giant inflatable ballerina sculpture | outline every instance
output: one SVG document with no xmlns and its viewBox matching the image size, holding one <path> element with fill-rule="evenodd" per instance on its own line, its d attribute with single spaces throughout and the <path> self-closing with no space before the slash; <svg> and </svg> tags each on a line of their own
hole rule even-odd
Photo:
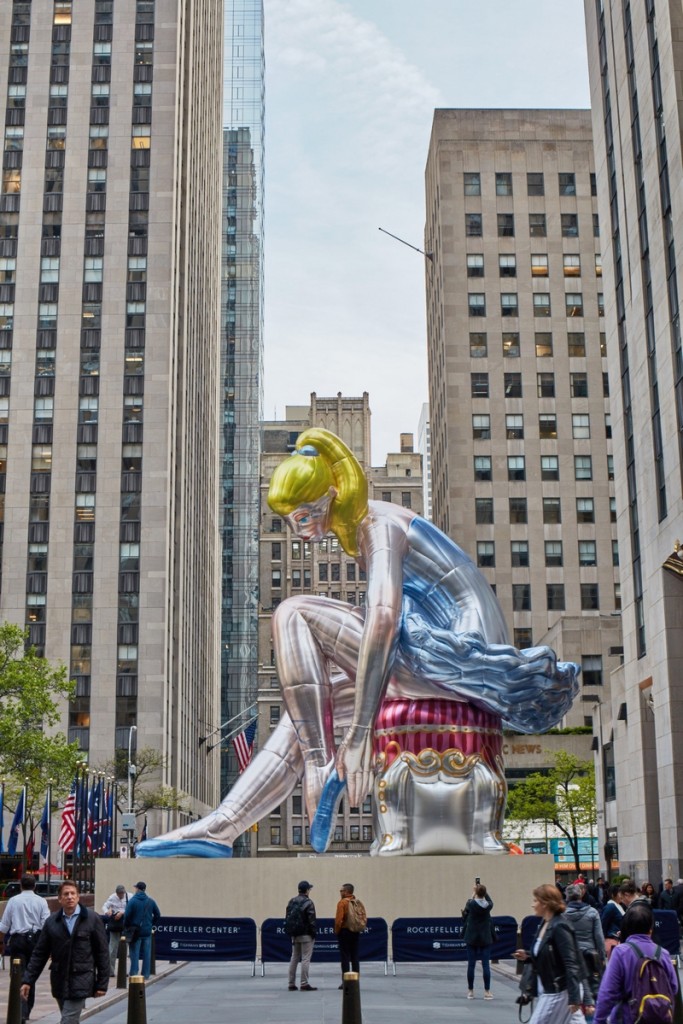
<svg viewBox="0 0 683 1024">
<path fill-rule="evenodd" d="M 138 856 L 230 857 L 235 838 L 286 800 L 301 782 L 314 850 L 324 852 L 332 837 L 339 803 L 346 790 L 350 806 L 360 806 L 370 793 L 373 797 L 375 838 L 371 854 L 505 853 L 500 837 L 505 809 L 506 789 L 502 758 L 502 727 L 527 733 L 547 731 L 567 713 L 578 690 L 578 665 L 558 662 L 548 646 L 519 651 L 508 643 L 505 622 L 492 588 L 468 556 L 449 538 L 412 510 L 368 498 L 367 480 L 358 461 L 344 443 L 328 430 L 312 428 L 299 435 L 295 452 L 274 470 L 267 501 L 298 537 L 314 543 L 332 534 L 367 574 L 366 604 L 361 607 L 317 595 L 296 595 L 281 602 L 273 616 L 273 643 L 286 712 L 265 744 L 212 814 L 137 847 Z"/>
</svg>

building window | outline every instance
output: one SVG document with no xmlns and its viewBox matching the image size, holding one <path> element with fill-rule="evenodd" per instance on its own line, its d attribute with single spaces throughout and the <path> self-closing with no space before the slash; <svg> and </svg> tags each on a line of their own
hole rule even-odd
<svg viewBox="0 0 683 1024">
<path fill-rule="evenodd" d="M 617 520 L 616 502 L 616 498 L 610 497 L 609 501 L 610 515 L 610 522 L 615 523 Z"/>
<path fill-rule="evenodd" d="M 527 627 L 522 628 L 514 628 L 513 634 L 515 647 L 519 650 L 527 649 L 533 645 L 532 636 L 532 630 Z"/>
<path fill-rule="evenodd" d="M 528 520 L 527 501 L 526 497 L 511 497 L 509 500 L 509 519 L 510 523 L 521 524 L 526 524 Z"/>
<path fill-rule="evenodd" d="M 528 567 L 529 565 L 528 541 L 511 541 L 511 565 L 514 567 Z"/>
<path fill-rule="evenodd" d="M 582 566 L 597 566 L 596 544 L 594 540 L 579 540 L 578 544 L 579 554 L 579 564 Z"/>
<path fill-rule="evenodd" d="M 492 481 L 492 462 L 490 456 L 474 456 L 474 477 L 476 481 Z"/>
<path fill-rule="evenodd" d="M 497 172 L 495 178 L 496 196 L 512 196 L 512 175 L 508 172 Z"/>
<path fill-rule="evenodd" d="M 497 216 L 497 223 L 498 237 L 514 237 L 514 215 L 510 213 L 499 213 Z"/>
<path fill-rule="evenodd" d="M 467 237 L 482 237 L 483 232 L 482 221 L 482 213 L 469 213 L 465 215 L 465 229 Z"/>
<path fill-rule="evenodd" d="M 570 380 L 571 396 L 574 398 L 588 398 L 588 387 L 587 374 L 582 372 L 580 373 L 570 373 Z"/>
<path fill-rule="evenodd" d="M 550 455 L 548 456 L 541 456 L 541 477 L 543 481 L 559 481 L 559 465 L 557 456 Z"/>
<path fill-rule="evenodd" d="M 590 439 L 590 418 L 588 414 L 572 414 L 572 435 L 574 439 Z"/>
<path fill-rule="evenodd" d="M 277 825 L 270 825 L 270 842 L 272 846 L 279 846 L 281 843 L 281 826 Z"/>
<path fill-rule="evenodd" d="M 484 276 L 484 257 L 480 254 L 471 254 L 467 256 L 467 276 L 470 278 Z"/>
<path fill-rule="evenodd" d="M 522 398 L 522 377 L 520 373 L 504 373 L 504 389 L 506 398 Z"/>
<path fill-rule="evenodd" d="M 489 398 L 489 378 L 488 373 L 471 373 L 471 394 L 473 398 Z"/>
<path fill-rule="evenodd" d="M 273 569 L 271 573 L 271 587 L 274 589 L 280 589 L 281 587 L 282 575 L 281 570 L 277 569 Z"/>
<path fill-rule="evenodd" d="M 540 439 L 557 439 L 557 428 L 556 415 L 554 414 L 539 414 L 539 435 Z"/>
<path fill-rule="evenodd" d="M 599 588 L 597 583 L 583 583 L 580 585 L 581 603 L 581 609 L 590 611 L 599 610 Z"/>
<path fill-rule="evenodd" d="M 402 507 L 407 508 L 412 508 L 412 493 L 409 491 L 401 491 L 401 503 Z"/>
<path fill-rule="evenodd" d="M 392 492 L 390 491 L 382 491 L 381 494 L 381 500 L 387 502 L 391 502 L 392 500 Z"/>
<path fill-rule="evenodd" d="M 301 846 L 303 838 L 302 827 L 301 825 L 294 825 L 292 828 L 292 846 Z"/>
<path fill-rule="evenodd" d="M 602 655 L 584 655 L 581 658 L 582 676 L 583 686 L 603 686 Z"/>
<path fill-rule="evenodd" d="M 550 295 L 546 293 L 533 294 L 533 309 L 534 317 L 551 317 L 551 312 Z"/>
<path fill-rule="evenodd" d="M 487 357 L 487 334 L 484 332 L 474 332 L 470 334 L 470 358 L 483 358 Z"/>
<path fill-rule="evenodd" d="M 621 585 L 619 582 L 615 582 L 614 587 L 614 606 L 615 610 L 621 610 L 622 605 L 621 600 Z"/>
<path fill-rule="evenodd" d="M 564 277 L 579 277 L 581 273 L 580 256 L 577 254 L 565 254 L 563 257 L 563 267 Z"/>
<path fill-rule="evenodd" d="M 480 567 L 495 567 L 495 546 L 493 541 L 477 541 L 477 565 Z"/>
<path fill-rule="evenodd" d="M 271 544 L 271 560 L 276 561 L 281 561 L 281 542 L 276 542 Z"/>
<path fill-rule="evenodd" d="M 575 474 L 575 480 L 592 480 L 592 460 L 590 455 L 581 455 L 579 456 L 574 456 Z"/>
<path fill-rule="evenodd" d="M 603 397 L 608 398 L 610 393 L 608 372 L 604 372 L 602 375 L 603 387 Z M 601 356 L 605 354 L 601 352 Z M 601 338 L 603 337 L 601 334 Z"/>
<path fill-rule="evenodd" d="M 561 232 L 563 237 L 578 237 L 579 233 L 578 226 L 578 216 L 575 214 L 561 214 Z"/>
<path fill-rule="evenodd" d="M 602 276 L 602 262 L 600 253 L 595 253 L 595 273 L 596 277 L 601 278 Z"/>
<path fill-rule="evenodd" d="M 529 583 L 522 584 L 513 584 L 512 589 L 513 611 L 531 611 L 531 588 Z"/>
<path fill-rule="evenodd" d="M 527 172 L 527 192 L 528 196 L 544 196 L 544 176 L 542 172 Z"/>
<path fill-rule="evenodd" d="M 468 293 L 468 308 L 470 317 L 482 317 L 486 315 L 486 304 L 485 295 L 481 293 Z"/>
<path fill-rule="evenodd" d="M 615 568 L 619 566 L 619 556 L 618 541 L 613 539 L 612 544 L 612 564 Z"/>
<path fill-rule="evenodd" d="M 348 562 L 346 566 L 346 578 L 347 582 L 356 582 L 356 569 L 357 567 L 355 562 Z"/>
<path fill-rule="evenodd" d="M 576 196 L 575 174 L 570 172 L 559 172 L 559 196 Z"/>
<path fill-rule="evenodd" d="M 565 295 L 566 317 L 583 317 L 583 299 L 581 293 L 568 293 Z"/>
<path fill-rule="evenodd" d="M 563 584 L 546 584 L 547 600 L 547 611 L 565 611 L 565 596 Z"/>
<path fill-rule="evenodd" d="M 542 499 L 543 505 L 543 524 L 561 524 L 561 499 L 558 497 L 545 497 Z"/>
<path fill-rule="evenodd" d="M 490 439 L 490 414 L 474 414 L 472 417 L 472 431 L 473 439 L 478 440 L 486 440 Z"/>
<path fill-rule="evenodd" d="M 504 332 L 502 336 L 503 354 L 504 357 L 513 358 L 519 358 L 520 354 L 520 336 L 518 332 Z"/>
<path fill-rule="evenodd" d="M 595 212 L 592 216 L 593 226 L 593 236 L 597 238 L 600 236 L 599 221 L 599 216 Z"/>
<path fill-rule="evenodd" d="M 329 564 L 321 561 L 318 565 L 318 570 L 319 582 L 327 582 L 329 578 Z"/>
<path fill-rule="evenodd" d="M 553 341 L 552 334 L 548 332 L 536 332 L 534 337 L 535 339 L 535 352 L 537 358 L 543 358 L 552 357 L 553 353 Z"/>
<path fill-rule="evenodd" d="M 479 196 L 481 193 L 480 174 L 477 172 L 465 172 L 463 176 L 464 180 L 464 194 L 467 196 Z"/>
<path fill-rule="evenodd" d="M 501 293 L 501 317 L 518 317 L 518 298 L 517 293 Z"/>
<path fill-rule="evenodd" d="M 585 357 L 585 334 L 582 332 L 568 332 L 568 353 L 569 357 Z"/>
<path fill-rule="evenodd" d="M 516 277 L 516 255 L 507 255 L 501 254 L 499 257 L 499 277 Z"/>
<path fill-rule="evenodd" d="M 614 478 L 614 459 L 613 455 L 609 454 L 607 456 L 607 464 L 608 480 L 613 482 Z"/>
<path fill-rule="evenodd" d="M 521 481 L 525 480 L 525 460 L 524 456 L 508 456 L 507 460 L 508 476 L 508 480 L 513 481 Z"/>
<path fill-rule="evenodd" d="M 546 254 L 531 254 L 531 271 L 532 277 L 548 277 L 549 272 L 548 257 Z"/>
<path fill-rule="evenodd" d="M 594 523 L 594 502 L 593 498 L 582 498 L 576 498 L 577 522 L 582 523 Z"/>
<path fill-rule="evenodd" d="M 529 213 L 529 229 L 530 237 L 546 237 L 546 218 L 544 213 Z"/>
<path fill-rule="evenodd" d="M 484 498 L 478 497 L 475 500 L 475 520 L 477 524 L 493 524 L 494 520 L 494 509 L 493 498 L 488 497 Z"/>
<path fill-rule="evenodd" d="M 545 541 L 544 545 L 545 549 L 545 561 L 546 567 L 561 567 L 563 564 L 563 550 L 561 541 Z"/>
<path fill-rule="evenodd" d="M 604 295 L 601 291 L 597 293 L 597 298 L 598 314 L 600 317 L 604 317 L 605 313 Z"/>
<path fill-rule="evenodd" d="M 547 372 L 537 373 L 537 394 L 539 398 L 555 398 L 555 378 L 553 373 Z"/>
<path fill-rule="evenodd" d="M 519 414 L 506 414 L 506 436 L 508 440 L 517 439 L 523 439 L 524 435 L 523 415 Z"/>
</svg>

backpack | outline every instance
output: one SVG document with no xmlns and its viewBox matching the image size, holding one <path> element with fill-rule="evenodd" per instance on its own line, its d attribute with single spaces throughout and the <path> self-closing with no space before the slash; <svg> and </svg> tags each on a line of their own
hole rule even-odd
<svg viewBox="0 0 683 1024">
<path fill-rule="evenodd" d="M 634 977 L 629 1001 L 634 1019 L 634 1024 L 670 1024 L 673 1020 L 674 994 L 669 976 L 661 959 L 662 947 L 658 945 L 654 957 L 646 956 L 635 942 L 628 940 L 623 944 L 630 946 L 637 956 L 637 971 Z"/>
<path fill-rule="evenodd" d="M 307 905 L 311 902 L 308 898 L 294 897 L 288 902 L 284 924 L 284 930 L 287 935 L 291 937 L 296 937 L 304 935 L 308 933 L 308 925 L 306 911 Z"/>
<path fill-rule="evenodd" d="M 359 933 L 365 930 L 367 926 L 367 914 L 364 905 L 359 899 L 352 897 L 348 902 L 345 922 L 344 927 L 350 931 Z"/>
</svg>

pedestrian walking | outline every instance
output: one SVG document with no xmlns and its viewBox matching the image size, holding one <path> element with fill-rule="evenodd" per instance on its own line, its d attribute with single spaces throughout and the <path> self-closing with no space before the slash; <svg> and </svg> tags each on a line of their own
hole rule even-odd
<svg viewBox="0 0 683 1024">
<path fill-rule="evenodd" d="M 87 998 L 103 996 L 109 986 L 109 961 L 108 942 L 103 922 L 97 914 L 80 903 L 78 889 L 74 881 L 63 881 L 58 888 L 59 910 L 49 916 L 43 927 L 23 978 L 21 993 L 22 999 L 28 999 L 30 988 L 34 986 L 46 964 L 51 959 L 50 973 L 51 991 L 61 1010 L 61 1024 L 78 1024 Z"/>
<path fill-rule="evenodd" d="M 300 986 L 301 991 L 316 991 L 316 987 L 309 984 L 309 970 L 317 930 L 315 906 L 309 894 L 313 886 L 310 882 L 303 880 L 298 884 L 298 894 L 290 900 L 287 906 L 284 927 L 292 942 L 292 952 L 289 965 L 288 980 L 289 991 L 297 990 L 296 979 L 297 965 L 301 963 Z"/>
<path fill-rule="evenodd" d="M 583 1004 L 594 1006 L 601 978 L 604 972 L 606 959 L 605 941 L 598 911 L 583 901 L 580 885 L 569 885 L 564 893 L 567 906 L 565 917 L 573 927 L 579 951 L 583 958 L 586 975 L 583 985 Z M 586 1024 L 592 1024 L 592 1015 L 586 1011 Z M 577 1015 L 576 1024 L 580 1024 L 582 1018 Z"/>
<path fill-rule="evenodd" d="M 530 950 L 520 950 L 513 954 L 516 959 L 524 961 L 531 960 L 535 976 L 537 1000 L 529 1024 L 570 1024 L 572 1015 L 580 1011 L 582 998 L 581 985 L 584 975 L 572 927 L 564 916 L 566 906 L 556 885 L 545 884 L 533 889 L 532 912 L 543 919 Z M 586 1011 L 592 1013 L 595 1008 L 591 1005 L 586 1005 Z"/>
<path fill-rule="evenodd" d="M 134 895 L 127 892 L 124 885 L 120 884 L 116 886 L 115 892 L 110 895 L 103 905 L 102 912 L 106 919 L 105 925 L 109 938 L 110 970 L 111 978 L 115 975 L 117 958 L 120 941 L 124 925 L 123 919 L 128 902 Z"/>
<path fill-rule="evenodd" d="M 21 879 L 21 892 L 8 900 L 0 925 L 0 958 L 5 954 L 4 941 L 7 934 L 11 945 L 11 956 L 21 961 L 22 975 L 27 967 L 43 926 L 51 914 L 47 901 L 35 893 L 36 877 L 26 873 Z M 35 985 L 30 985 L 27 997 L 21 1003 L 22 1021 L 28 1021 L 35 1002 Z"/>
<path fill-rule="evenodd" d="M 467 902 L 461 913 L 464 922 L 463 935 L 467 950 L 467 999 L 474 999 L 474 986 L 475 968 L 477 960 L 481 960 L 484 988 L 484 998 L 488 1000 L 492 999 L 491 984 L 490 956 L 492 946 L 495 941 L 494 927 L 491 918 L 493 903 L 484 884 L 478 883 L 474 887 L 472 896 Z"/>
<path fill-rule="evenodd" d="M 153 930 L 160 919 L 160 913 L 157 903 L 146 893 L 146 884 L 143 880 L 135 884 L 135 892 L 132 898 L 127 903 L 123 918 L 124 926 L 124 935 L 129 945 L 130 971 L 131 976 L 138 975 L 140 958 L 142 960 L 142 974 L 145 979 L 149 978 L 151 970 L 151 938 Z"/>
<path fill-rule="evenodd" d="M 355 895 L 354 884 L 346 883 L 340 888 L 340 899 L 337 904 L 334 929 L 338 939 L 342 977 L 342 984 L 338 987 L 343 989 L 343 977 L 345 973 L 351 971 L 359 973 L 359 956 L 358 952 L 360 935 L 367 925 L 367 916 L 364 905 Z"/>
</svg>

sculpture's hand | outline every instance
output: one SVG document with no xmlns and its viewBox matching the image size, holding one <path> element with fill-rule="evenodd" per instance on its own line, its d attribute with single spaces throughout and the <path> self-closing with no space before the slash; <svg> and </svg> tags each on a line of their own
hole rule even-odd
<svg viewBox="0 0 683 1024">
<path fill-rule="evenodd" d="M 346 781 L 350 806 L 355 807 L 361 805 L 371 791 L 374 779 L 374 770 L 372 752 L 372 730 L 355 726 L 351 726 L 338 750 L 336 760 L 336 767 L 340 778 Z"/>
</svg>

